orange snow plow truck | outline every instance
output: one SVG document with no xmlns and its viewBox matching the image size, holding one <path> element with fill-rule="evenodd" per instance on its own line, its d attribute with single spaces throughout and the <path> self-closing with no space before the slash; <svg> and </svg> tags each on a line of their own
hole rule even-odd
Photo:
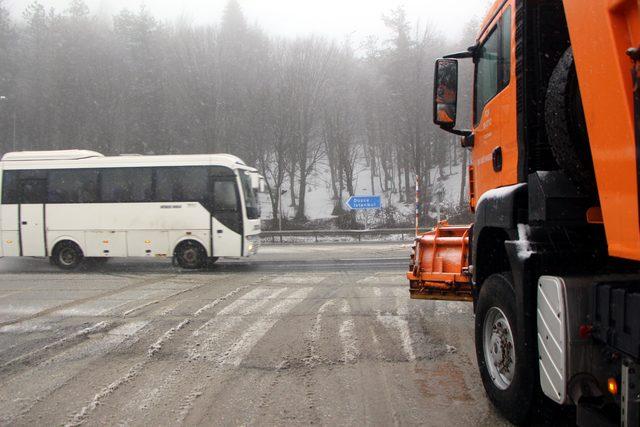
<svg viewBox="0 0 640 427">
<path fill-rule="evenodd" d="M 475 341 L 479 370 L 488 397 L 507 419 L 518 424 L 529 422 L 542 406 L 575 405 L 575 420 L 578 425 L 640 425 L 640 0 L 497 0 L 483 22 L 476 44 L 466 51 L 445 56 L 435 63 L 434 122 L 446 131 L 460 135 L 462 145 L 472 150 L 472 163 L 469 168 L 470 206 L 476 217 L 473 225 L 456 226 L 440 223 L 435 230 L 416 238 L 408 279 L 411 298 L 472 301 L 475 313 Z M 472 121 L 469 131 L 456 127 L 459 61 L 473 61 Z"/>
</svg>

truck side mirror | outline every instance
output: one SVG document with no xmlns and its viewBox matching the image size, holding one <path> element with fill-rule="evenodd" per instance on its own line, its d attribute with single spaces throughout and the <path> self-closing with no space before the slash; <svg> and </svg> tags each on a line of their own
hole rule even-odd
<svg viewBox="0 0 640 427">
<path fill-rule="evenodd" d="M 453 129 L 456 123 L 457 113 L 458 75 L 458 61 L 455 59 L 437 59 L 435 66 L 435 74 L 433 102 L 433 119 L 434 123 L 445 129 Z"/>
</svg>

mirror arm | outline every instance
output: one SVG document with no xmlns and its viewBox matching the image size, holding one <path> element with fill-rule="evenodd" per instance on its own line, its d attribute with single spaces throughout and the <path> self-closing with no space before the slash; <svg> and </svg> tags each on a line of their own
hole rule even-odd
<svg viewBox="0 0 640 427">
<path fill-rule="evenodd" d="M 459 136 L 466 137 L 470 136 L 473 132 L 470 130 L 461 130 L 455 129 L 452 127 L 440 126 L 441 129 L 445 131 Z"/>
<path fill-rule="evenodd" d="M 474 58 L 477 50 L 478 45 L 474 45 L 474 46 L 469 47 L 466 51 L 450 54 L 443 56 L 443 58 L 448 59 L 463 59 Z"/>
</svg>

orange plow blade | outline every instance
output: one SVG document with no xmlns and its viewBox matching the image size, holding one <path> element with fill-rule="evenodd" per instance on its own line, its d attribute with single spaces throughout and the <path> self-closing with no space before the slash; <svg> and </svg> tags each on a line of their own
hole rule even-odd
<svg viewBox="0 0 640 427">
<path fill-rule="evenodd" d="M 416 238 L 412 253 L 410 270 L 407 274 L 410 284 L 410 294 L 412 299 L 448 300 L 457 301 L 472 301 L 471 284 L 471 278 L 468 272 L 469 238 L 472 226 L 450 226 L 443 220 L 435 229 Z"/>
</svg>

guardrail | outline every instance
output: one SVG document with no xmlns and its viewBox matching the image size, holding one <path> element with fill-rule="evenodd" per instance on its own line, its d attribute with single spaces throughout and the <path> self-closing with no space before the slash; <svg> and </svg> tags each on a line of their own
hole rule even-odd
<svg viewBox="0 0 640 427">
<path fill-rule="evenodd" d="M 415 228 L 398 228 L 396 229 L 380 229 L 358 230 L 294 230 L 272 231 L 263 231 L 260 236 L 262 240 L 271 239 L 271 243 L 276 243 L 277 238 L 283 244 L 283 237 L 313 237 L 316 243 L 319 237 L 344 236 L 353 238 L 361 241 L 364 236 L 400 235 L 403 240 L 407 236 L 415 236 Z M 422 228 L 418 230 L 422 233 L 432 230 L 431 228 Z"/>
</svg>

